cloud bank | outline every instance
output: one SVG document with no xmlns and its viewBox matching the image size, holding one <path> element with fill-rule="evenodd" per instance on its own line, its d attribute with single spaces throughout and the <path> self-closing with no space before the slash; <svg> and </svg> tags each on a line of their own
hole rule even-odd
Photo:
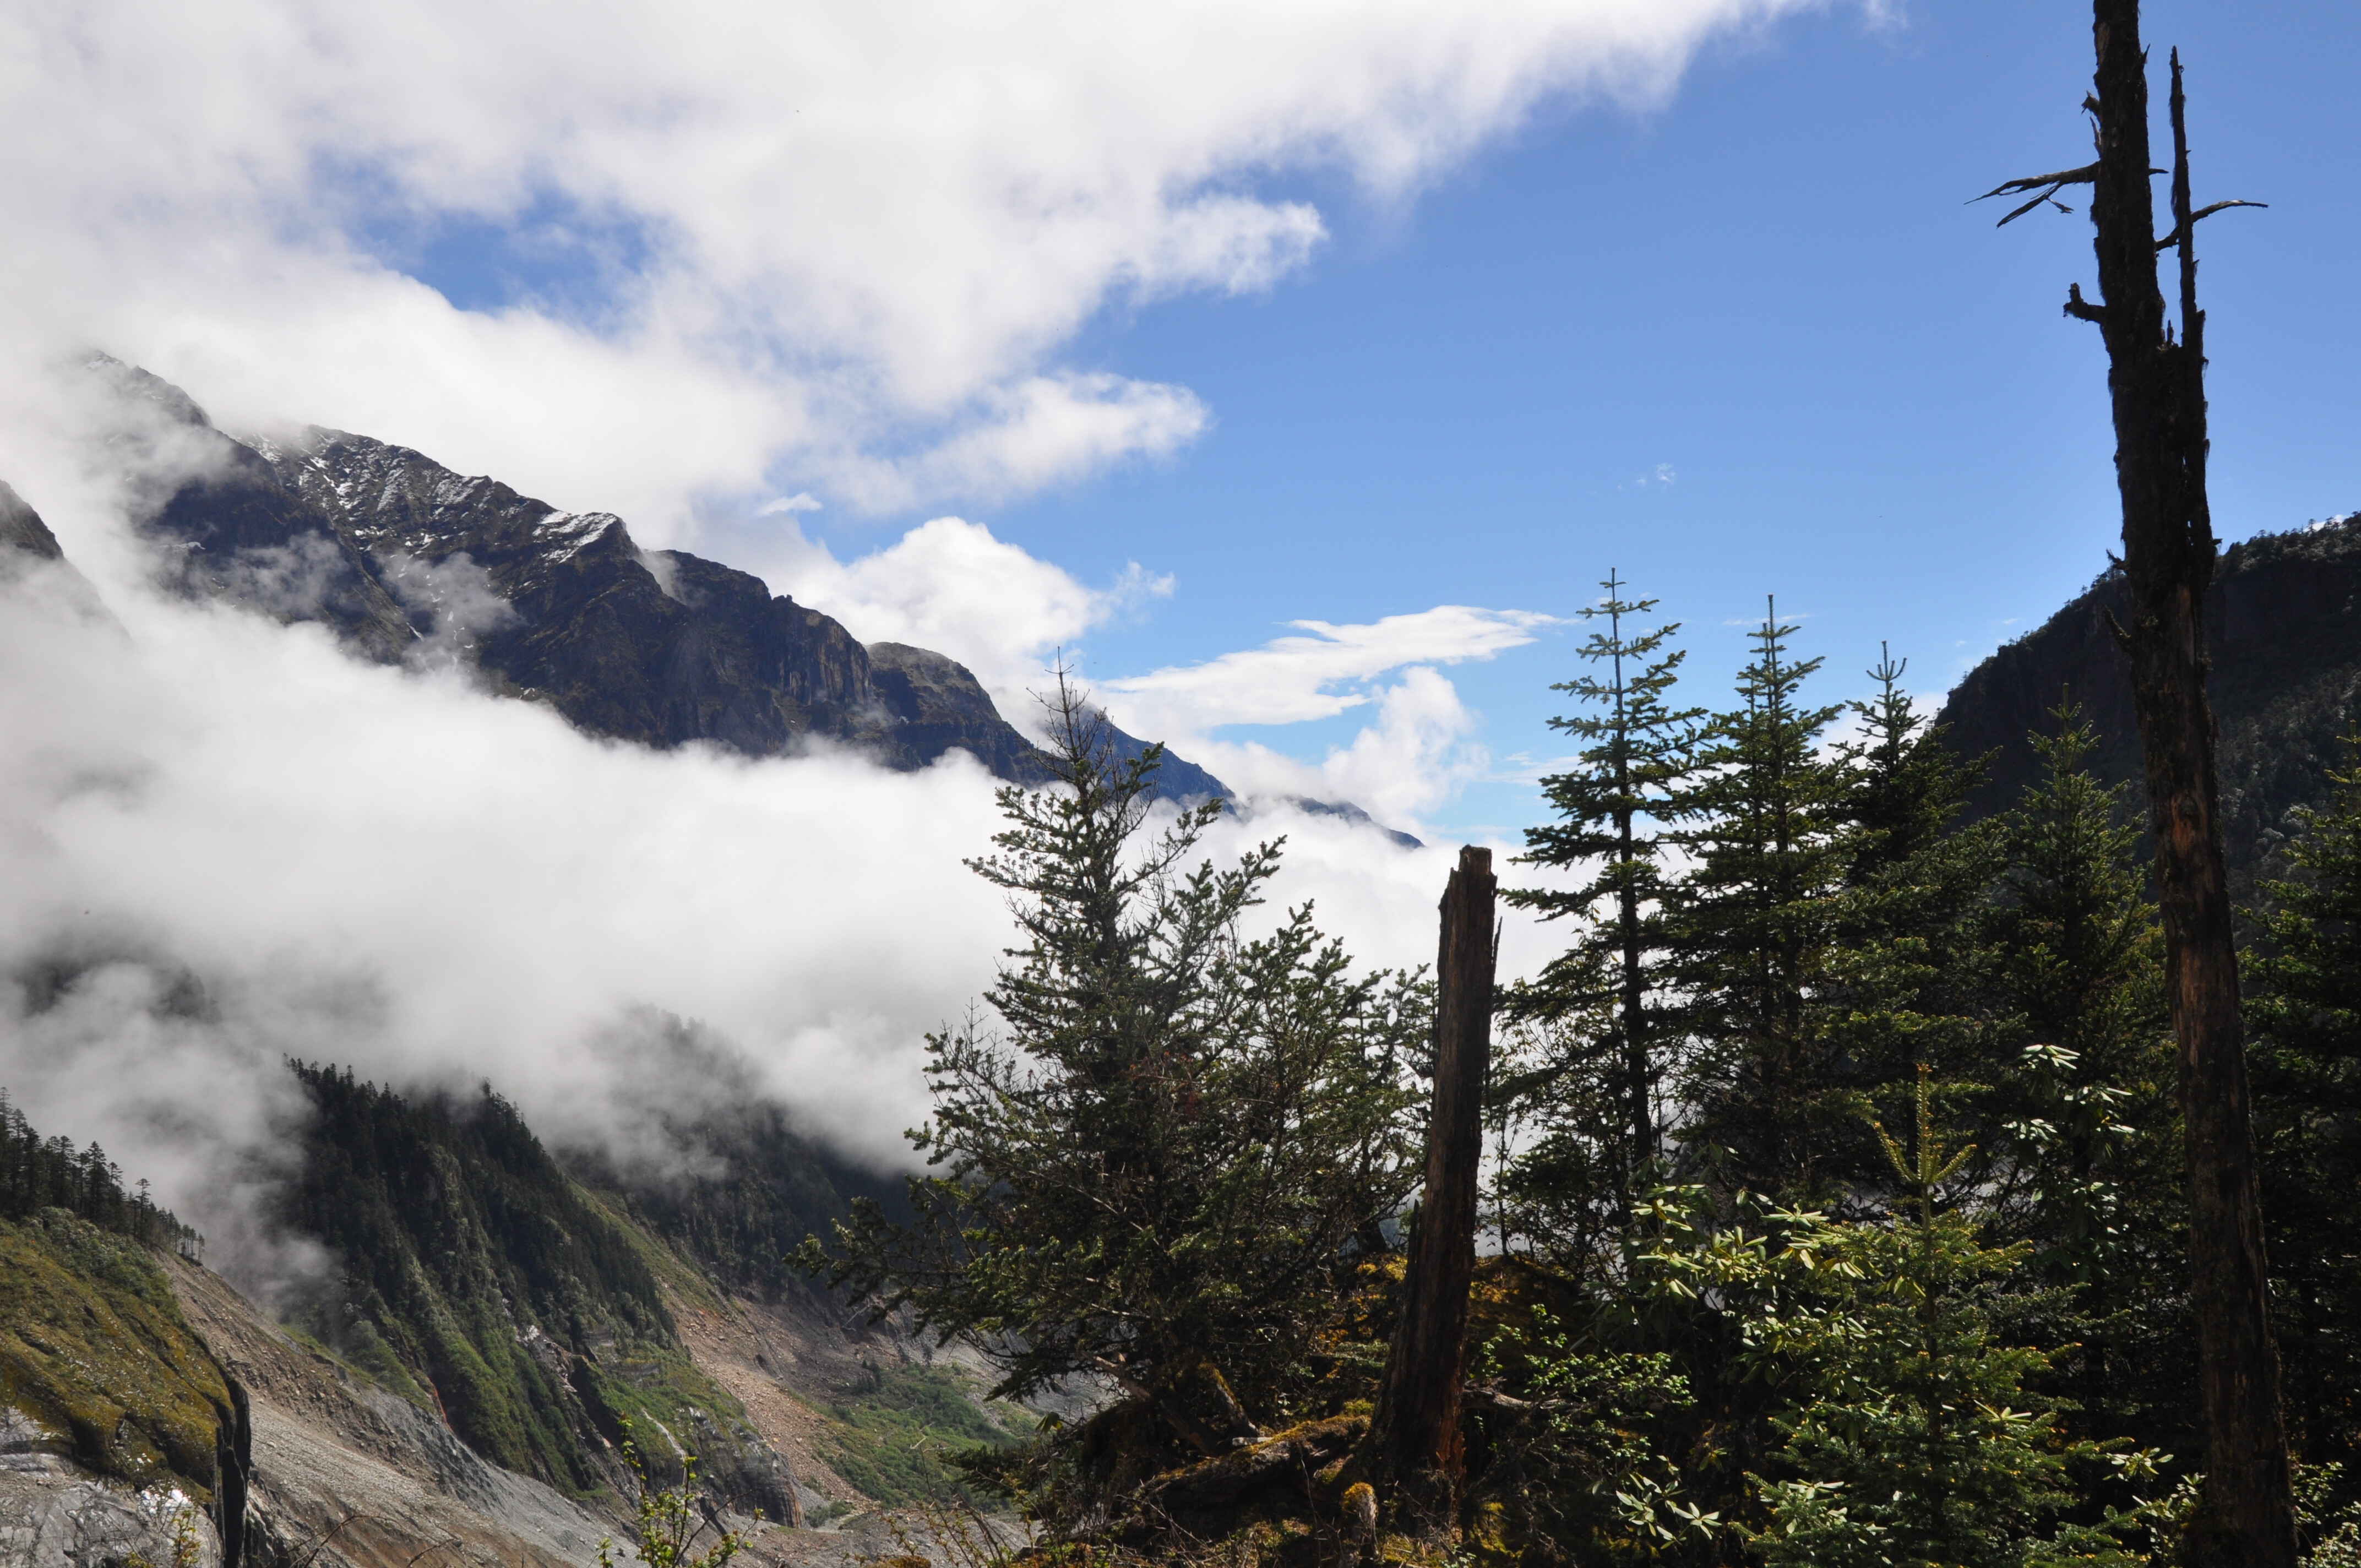
<svg viewBox="0 0 2361 1568">
<path fill-rule="evenodd" d="M 745 1058 L 749 1082 L 791 1105 L 812 1132 L 859 1159 L 896 1160 L 900 1130 L 923 1117 L 922 1035 L 960 1015 L 987 981 L 1012 930 L 997 894 L 962 867 L 997 828 L 993 780 L 961 755 L 919 773 L 892 773 L 846 752 L 757 761 L 699 747 L 666 753 L 587 738 L 539 706 L 485 696 L 451 667 L 363 665 L 319 630 L 144 592 L 140 554 L 115 523 L 124 487 L 63 461 L 34 465 L 19 488 L 49 514 L 115 613 L 93 613 L 53 574 L 33 573 L 0 595 L 0 1081 L 43 1128 L 98 1139 L 228 1250 L 215 1258 L 258 1288 L 308 1261 L 262 1245 L 250 1215 L 295 1106 L 282 1058 L 333 1061 L 384 1081 L 466 1087 L 489 1079 L 547 1136 L 641 1155 L 651 1094 L 697 1092 L 646 1068 L 649 1009 L 693 1020 Z M 1220 826 L 1208 849 L 1221 857 L 1282 832 L 1290 839 L 1279 899 L 1318 902 L 1323 923 L 1367 964 L 1426 962 L 1450 850 L 1404 850 L 1365 828 L 1280 809 Z M 1510 962 L 1540 940 L 1516 928 Z"/>
<path fill-rule="evenodd" d="M 208 394 L 234 426 L 299 417 L 379 433 L 578 509 L 618 509 L 655 544 L 680 543 L 697 495 L 806 488 L 849 506 L 899 510 L 943 498 L 1018 494 L 1132 455 L 1173 452 L 1203 430 L 1208 411 L 1188 389 L 1063 365 L 1062 345 L 1100 310 L 1184 293 L 1268 290 L 1316 254 L 1328 224 L 1304 194 L 1307 176 L 1399 200 L 1521 122 L 1543 99 L 1641 104 L 1660 101 L 1707 39 L 1763 26 L 1815 0 L 1508 0 L 1472 8 L 1404 0 L 1216 1 L 1115 8 L 1073 0 L 977 6 L 949 0 L 725 0 L 693 7 L 464 0 L 362 7 L 306 0 L 15 4 L 0 8 L 0 132 L 22 155 L 0 166 L 14 240 L 0 269 L 0 330 L 58 346 L 96 342 Z"/>
</svg>

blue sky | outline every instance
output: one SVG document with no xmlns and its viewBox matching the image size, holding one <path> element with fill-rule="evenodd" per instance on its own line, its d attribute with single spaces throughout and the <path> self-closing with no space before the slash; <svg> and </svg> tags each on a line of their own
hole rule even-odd
<svg viewBox="0 0 2361 1568">
<path fill-rule="evenodd" d="M 561 30 L 533 0 L 475 7 L 431 0 L 391 19 L 322 11 L 302 38 L 231 10 L 203 32 L 100 38 L 76 113 L 161 116 L 154 146 L 60 166 L 54 268 L 131 280 L 82 314 L 85 333 L 176 377 L 230 421 L 316 420 L 389 436 L 570 506 L 621 510 L 642 536 L 744 565 L 862 624 L 842 573 L 944 514 L 983 526 L 1055 597 L 1170 577 L 1169 592 L 1104 596 L 1063 616 L 1012 600 L 1010 648 L 1078 645 L 1092 676 L 1118 683 L 1257 649 L 1304 619 L 1359 627 L 1448 605 L 1565 617 L 1611 565 L 1686 625 L 1696 698 L 1719 698 L 1768 593 L 1829 664 L 1827 696 L 1854 696 L 1884 639 L 1930 695 L 2089 582 L 2114 530 L 2101 348 L 2058 304 L 2092 270 L 2085 219 L 2043 212 L 1999 232 L 1976 192 L 2086 156 L 2087 9 L 2053 3 L 1521 0 L 1491 8 L 1199 5 L 1120 16 L 1086 7 L 716 7 L 674 27 L 604 5 Z M 2200 192 L 2270 202 L 2206 225 L 2216 519 L 2225 540 L 2361 506 L 2355 450 L 2358 125 L 2347 107 L 2361 7 L 2290 0 L 2229 7 L 2152 2 L 2147 33 L 2189 60 Z M 1531 625 L 1488 658 L 1429 661 L 1464 707 L 1452 777 L 1402 806 L 1436 831 L 1512 831 L 1528 820 L 1573 638 Z M 1356 701 L 1327 718 L 1229 727 L 1201 702 L 1191 743 L 1257 743 L 1308 762 L 1355 742 L 1409 665 L 1399 661 L 1323 686 Z M 986 666 L 992 638 L 926 619 L 950 568 L 910 559 L 889 624 Z M 77 310 L 55 279 L 17 293 L 61 319 Z M 181 214 L 127 240 L 121 213 Z"/>
<path fill-rule="evenodd" d="M 1686 623 L 1699 696 L 1718 700 L 1767 593 L 1804 620 L 1799 648 L 1828 658 L 1828 695 L 1855 695 L 1883 638 L 1909 659 L 1913 687 L 1940 693 L 1993 647 L 2043 620 L 2102 568 L 2115 522 L 2103 357 L 2093 329 L 2060 317 L 2066 283 L 2092 280 L 2087 222 L 2046 212 L 1994 232 L 1998 212 L 1963 200 L 2009 177 L 2082 160 L 2089 21 L 2071 5 L 1916 5 L 1885 28 L 1843 15 L 1801 18 L 1708 51 L 1664 111 L 1556 114 L 1398 212 L 1335 203 L 1337 243 L 1266 299 L 1170 303 L 1094 324 L 1086 352 L 1113 369 L 1184 381 L 1207 398 L 1219 422 L 1184 455 L 987 514 L 995 531 L 1091 576 L 1134 556 L 1180 578 L 1173 601 L 1092 640 L 1094 663 L 1133 668 L 1205 657 L 1298 616 L 1356 621 L 1445 600 L 1568 614 L 1612 565 Z M 2213 357 L 2214 514 L 2224 540 L 2361 507 L 2361 122 L 2334 109 L 2361 50 L 2361 8 L 2155 6 L 2148 36 L 2185 48 L 2202 189 L 2273 203 L 2209 221 L 2201 249 Z M 1553 754 L 1545 725 L 1571 641 L 1548 638 L 1452 673 L 1497 757 Z M 1471 788 L 1450 819 L 1469 828 L 1528 820 L 1526 789 Z M 1339 741 L 1350 718 L 1294 729 L 1279 745 Z"/>
</svg>

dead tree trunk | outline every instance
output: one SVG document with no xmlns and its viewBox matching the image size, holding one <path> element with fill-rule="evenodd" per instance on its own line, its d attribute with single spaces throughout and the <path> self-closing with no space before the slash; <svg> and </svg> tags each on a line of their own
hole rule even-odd
<svg viewBox="0 0 2361 1568">
<path fill-rule="evenodd" d="M 2115 630 L 2128 655 L 2143 749 L 2187 1135 L 2191 1277 L 2206 1440 L 2204 1503 L 2190 1541 L 2191 1562 L 2252 1568 L 2293 1568 L 2298 1552 L 2268 1299 L 2244 1048 L 2238 969 L 2224 853 L 2202 604 L 2216 565 L 2205 483 L 2207 451 L 2202 312 L 2197 308 L 2193 224 L 2233 202 L 2192 211 L 2180 60 L 2172 57 L 2172 231 L 2158 241 L 2151 199 L 2147 82 L 2136 0 L 2094 0 L 2096 162 L 2085 169 L 2011 184 L 2019 193 L 2047 186 L 2020 214 L 2070 183 L 2092 182 L 2101 303 L 2070 291 L 2067 313 L 2100 324 L 2108 353 L 2131 625 Z M 2164 248 L 2178 248 L 2181 337 L 2173 341 L 2157 263 Z"/>
<path fill-rule="evenodd" d="M 1459 1410 L 1477 1221 L 1481 1129 L 1493 1005 L 1495 880 L 1487 849 L 1464 848 L 1441 905 L 1436 1046 L 1424 1190 L 1409 1255 L 1400 1317 L 1392 1339 L 1369 1436 L 1369 1472 L 1378 1486 L 1413 1515 L 1433 1524 L 1452 1518 L 1464 1474 L 1464 1438 Z"/>
</svg>

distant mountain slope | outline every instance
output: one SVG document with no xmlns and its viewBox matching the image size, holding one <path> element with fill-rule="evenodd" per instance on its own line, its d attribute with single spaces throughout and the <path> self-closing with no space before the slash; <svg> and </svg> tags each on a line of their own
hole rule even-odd
<svg viewBox="0 0 2361 1568">
<path fill-rule="evenodd" d="M 444 653 L 478 668 L 499 693 L 547 703 L 585 731 L 664 749 L 708 740 L 753 755 L 777 755 L 816 740 L 857 747 L 898 770 L 923 767 L 954 749 L 967 751 L 1002 779 L 1030 785 L 1049 780 L 1047 761 L 964 667 L 940 654 L 895 643 L 865 647 L 834 619 L 771 592 L 762 579 L 682 551 L 644 551 L 613 513 L 566 513 L 488 477 L 460 476 L 417 452 L 355 433 L 313 427 L 287 439 L 233 440 L 186 393 L 144 370 L 96 355 L 87 366 L 132 411 L 105 439 L 127 473 L 194 471 L 193 478 L 133 497 L 134 526 L 162 547 L 172 586 L 291 620 L 327 623 L 360 655 L 388 663 Z M 1185 799 L 1230 793 L 1202 769 L 1170 758 L 1158 793 Z M 42 555 L 39 538 L 0 540 Z M 0 530 L 16 526 L 0 504 Z"/>
<path fill-rule="evenodd" d="M 296 1068 L 313 1105 L 299 1174 L 279 1201 L 283 1221 L 332 1248 L 344 1270 L 339 1289 L 314 1310 L 313 1330 L 390 1391 L 439 1411 L 463 1441 L 492 1462 L 582 1497 L 623 1486 L 614 1451 L 635 1424 L 652 1467 L 666 1468 L 673 1444 L 700 1453 L 716 1489 L 740 1509 L 787 1520 L 797 1516 L 791 1470 L 748 1424 L 736 1401 L 699 1371 L 681 1343 L 665 1288 L 704 1296 L 705 1285 L 568 1178 L 509 1105 L 488 1091 L 471 1104 L 401 1095 L 329 1069 Z"/>
<path fill-rule="evenodd" d="M 631 1499 L 610 1443 L 629 1413 L 653 1474 L 677 1480 L 679 1449 L 697 1451 L 734 1528 L 752 1531 L 746 1568 L 852 1568 L 891 1553 L 875 1506 L 950 1495 L 942 1443 L 1006 1441 L 1005 1413 L 977 1402 L 974 1367 L 830 1299 L 781 1265 L 782 1242 L 843 1212 L 839 1170 L 768 1107 L 748 1104 L 682 1130 L 678 1151 L 703 1176 L 669 1183 L 644 1170 L 593 1190 L 555 1161 L 503 1102 L 400 1094 L 308 1069 L 315 1117 L 273 1179 L 280 1218 L 294 1234 L 325 1243 L 337 1271 L 309 1292 L 294 1282 L 294 1327 L 277 1322 L 189 1255 L 195 1240 L 169 1215 L 125 1190 L 100 1152 L 38 1137 L 12 1108 L 0 1116 L 0 1561 L 14 1568 L 91 1568 L 174 1562 L 183 1515 L 211 1568 L 418 1568 L 429 1557 L 523 1568 L 584 1568 L 602 1537 L 628 1538 Z M 842 1522 L 846 1532 L 790 1528 L 809 1519 Z"/>
<path fill-rule="evenodd" d="M 258 454 L 221 432 L 182 390 L 138 367 L 94 355 L 85 367 L 115 396 L 121 419 L 102 441 L 136 481 L 131 521 L 138 532 L 159 544 L 166 582 L 186 593 L 225 600 L 288 622 L 316 621 L 333 624 L 349 645 L 366 656 L 391 662 L 402 658 L 419 635 L 368 560 L 338 536 L 326 516 L 282 486 Z M 192 475 L 166 488 L 146 477 L 158 471 Z"/>
<path fill-rule="evenodd" d="M 2290 829 L 2289 812 L 2323 797 L 2327 771 L 2338 762 L 2338 738 L 2361 718 L 2361 519 L 2349 518 L 2300 532 L 2258 536 L 2224 551 L 2205 604 L 2212 696 L 2220 729 L 2224 831 L 2235 880 L 2242 892 Z M 2143 821 L 2142 765 L 2126 668 L 2104 618 L 2129 613 L 2121 571 L 2112 570 L 2039 628 L 1993 653 L 1958 685 L 1938 714 L 1955 750 L 1967 757 L 1996 752 L 1992 775 L 1971 805 L 1979 815 L 2009 806 L 2038 768 L 2027 732 L 2051 727 L 2048 713 L 2069 692 L 2102 737 L 2093 762 L 2104 777 L 2134 785 L 2134 808 Z"/>
</svg>

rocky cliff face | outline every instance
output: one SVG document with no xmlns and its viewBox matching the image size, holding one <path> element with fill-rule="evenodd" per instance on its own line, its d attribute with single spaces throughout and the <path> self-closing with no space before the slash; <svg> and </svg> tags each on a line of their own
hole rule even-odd
<svg viewBox="0 0 2361 1568">
<path fill-rule="evenodd" d="M 2219 723 L 2225 838 L 2235 877 L 2243 891 L 2290 828 L 2290 812 L 2323 797 L 2329 769 L 2340 765 L 2339 739 L 2361 718 L 2361 518 L 2349 518 L 2297 532 L 2258 536 L 2224 551 L 2206 606 L 2212 698 Z M 2055 727 L 2048 715 L 2065 695 L 2079 705 L 2102 739 L 2092 763 L 2107 779 L 2131 784 L 2133 808 L 2144 821 L 2143 771 L 2127 672 L 2105 618 L 2127 614 L 2124 579 L 2113 570 L 2035 631 L 1998 651 L 1962 680 L 1939 712 L 1955 750 L 1967 757 L 1994 752 L 1992 775 L 1972 804 L 1978 814 L 2006 808 L 2037 773 L 2027 733 Z"/>
<path fill-rule="evenodd" d="M 182 390 L 137 367 L 95 355 L 86 368 L 113 393 L 116 415 L 99 434 L 100 448 L 129 479 L 134 526 L 158 547 L 166 585 L 293 622 L 325 623 L 358 655 L 388 663 L 452 660 L 478 670 L 497 693 L 547 703 L 585 731 L 664 749 L 703 740 L 763 757 L 821 742 L 857 747 L 891 767 L 914 770 L 962 749 L 1001 778 L 1029 785 L 1048 781 L 1047 759 L 1002 716 L 970 671 L 940 654 L 895 643 L 865 647 L 834 619 L 771 592 L 759 578 L 682 551 L 644 551 L 613 513 L 566 513 L 488 477 L 460 476 L 415 451 L 350 433 L 313 427 L 284 439 L 233 440 Z M 0 504 L 0 561 L 57 557 L 55 542 L 27 507 Z M 1228 793 L 1210 773 L 1171 758 L 1159 793 L 1187 799 Z"/>
<path fill-rule="evenodd" d="M 187 593 L 219 599 L 286 621 L 327 622 L 357 652 L 380 660 L 398 660 L 417 638 L 408 618 L 366 556 L 341 539 L 323 514 L 280 485 L 258 453 L 217 430 L 203 411 L 179 389 L 137 367 L 96 355 L 86 368 L 113 395 L 113 415 L 97 436 L 102 452 L 128 477 L 133 525 L 156 545 L 165 583 Z"/>
</svg>

